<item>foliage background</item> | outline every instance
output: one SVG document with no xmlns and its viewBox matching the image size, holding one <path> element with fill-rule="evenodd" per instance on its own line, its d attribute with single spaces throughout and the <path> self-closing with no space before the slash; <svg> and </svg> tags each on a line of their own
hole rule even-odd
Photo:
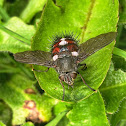
<svg viewBox="0 0 126 126">
<path fill-rule="evenodd" d="M 106 2 L 101 0 L 81 1 L 64 0 L 64 1 L 59 0 L 55 1 L 48 0 L 48 2 L 45 0 L 0 0 L 0 66 L 0 126 L 22 125 L 23 126 L 45 125 L 49 126 L 60 125 L 58 126 L 67 125 L 79 125 L 94 126 L 108 125 L 117 126 L 115 125 L 126 126 L 126 119 L 125 115 L 126 107 L 126 101 L 125 99 L 126 95 L 125 91 L 126 87 L 126 52 L 125 54 L 126 46 L 126 7 L 125 0 L 119 0 L 119 19 L 118 16 L 118 0 L 106 0 Z M 114 42 L 90 57 L 84 61 L 88 65 L 88 69 L 82 73 L 89 85 L 97 90 L 100 85 L 100 87 L 97 93 L 93 93 L 85 86 L 84 86 L 79 77 L 76 79 L 74 91 L 70 87 L 69 91 L 66 84 L 65 87 L 66 91 L 65 98 L 65 102 L 61 102 L 62 96 L 62 88 L 57 78 L 57 73 L 52 69 L 47 73 L 35 73 L 33 74 L 31 65 L 23 64 L 16 62 L 13 57 L 12 53 L 21 52 L 21 51 L 30 50 L 32 45 L 32 50 L 40 49 L 46 51 L 50 51 L 50 45 L 47 38 L 54 35 L 54 33 L 64 31 L 71 31 L 79 33 L 80 44 L 85 41 L 100 34 L 112 31 L 116 31 L 116 26 L 117 24 L 118 35 L 117 35 L 115 48 L 113 49 Z M 10 31 L 5 30 L 3 26 L 19 34 L 17 35 Z M 45 67 L 33 66 L 36 69 L 46 69 Z M 16 39 L 21 39 L 26 42 L 24 43 Z M 86 25 L 86 30 L 81 27 Z M 111 58 L 112 48 L 113 52 L 112 59 Z M 30 43 L 31 39 L 33 43 Z M 111 65 L 109 64 L 111 59 Z M 18 35 L 25 37 L 23 38 Z"/>
</svg>

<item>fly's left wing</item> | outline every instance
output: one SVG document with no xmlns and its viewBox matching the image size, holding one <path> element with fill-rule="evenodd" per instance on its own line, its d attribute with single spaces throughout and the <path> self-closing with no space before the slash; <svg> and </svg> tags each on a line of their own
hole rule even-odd
<svg viewBox="0 0 126 126">
<path fill-rule="evenodd" d="M 19 62 L 29 64 L 33 64 L 40 65 L 48 67 L 53 67 L 53 63 L 52 59 L 51 54 L 50 52 L 46 52 L 38 50 L 36 51 L 27 51 L 14 54 L 14 59 Z"/>
<path fill-rule="evenodd" d="M 116 37 L 117 33 L 115 32 L 108 32 L 110 33 L 102 34 L 101 35 L 94 37 L 96 38 L 92 38 L 88 40 L 84 43 L 79 46 L 79 54 L 78 59 L 80 62 L 87 58 L 89 56 L 93 54 L 97 51 L 111 43 Z"/>
</svg>

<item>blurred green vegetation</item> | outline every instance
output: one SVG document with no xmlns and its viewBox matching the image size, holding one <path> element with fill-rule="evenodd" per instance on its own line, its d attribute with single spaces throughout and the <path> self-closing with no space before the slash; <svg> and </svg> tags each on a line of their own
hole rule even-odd
<svg viewBox="0 0 126 126">
<path fill-rule="evenodd" d="M 0 126 L 10 126 L 14 125 L 29 126 L 45 126 L 43 125 L 52 126 L 56 125 L 59 126 L 104 126 L 126 126 L 126 113 L 125 115 L 126 108 L 126 91 L 125 93 L 126 87 L 126 4 L 125 0 L 119 0 L 119 16 L 117 15 L 118 11 L 118 0 L 106 0 L 106 4 L 103 0 L 93 0 L 90 2 L 87 0 L 78 1 L 72 0 L 48 0 L 48 4 L 46 0 L 0 0 Z M 113 51 L 112 60 L 110 55 L 108 59 L 111 59 L 111 63 L 108 60 L 108 68 L 110 63 L 111 64 L 109 70 L 106 66 L 106 71 L 104 77 L 100 81 L 104 79 L 103 84 L 101 81 L 96 87 L 100 86 L 99 90 L 95 93 L 91 94 L 84 99 L 80 101 L 70 102 L 63 102 L 59 99 L 62 99 L 62 95 L 59 96 L 56 92 L 51 85 L 54 82 L 55 89 L 59 89 L 61 94 L 62 94 L 62 89 L 58 88 L 61 86 L 57 79 L 57 84 L 55 85 L 55 80 L 48 80 L 45 82 L 48 75 L 52 78 L 51 74 L 45 73 L 40 76 L 33 73 L 32 69 L 32 65 L 23 64 L 15 61 L 13 57 L 13 53 L 19 52 L 31 49 L 31 40 L 32 42 L 32 49 L 40 48 L 47 51 L 51 50 L 44 47 L 50 46 L 46 39 L 52 35 L 57 32 L 57 33 L 63 31 L 69 26 L 71 30 L 77 31 L 82 34 L 81 29 L 79 32 L 78 28 L 85 24 L 87 15 L 91 15 L 87 12 L 92 10 L 91 14 L 92 18 L 87 26 L 87 32 L 83 31 L 83 35 L 79 38 L 86 40 L 101 33 L 109 32 L 116 29 L 115 25 L 117 25 L 117 33 L 116 43 Z M 84 88 L 80 90 L 76 87 L 76 92 L 74 93 L 81 95 L 81 90 L 85 91 Z M 41 48 L 41 43 L 34 41 L 39 39 L 45 42 Z M 3 26 L 11 30 L 10 32 L 2 30 Z M 109 49 L 111 54 L 113 44 Z M 83 15 L 80 18 L 79 15 L 84 11 Z M 22 43 L 20 36 L 26 43 Z M 70 93 L 71 89 L 65 89 Z M 100 54 L 99 52 L 96 56 L 92 57 L 92 59 Z M 84 18 L 84 22 L 79 21 Z M 95 8 L 92 9 L 90 5 L 91 5 Z M 85 62 L 89 63 L 90 59 Z M 57 31 L 58 27 L 61 31 Z M 100 22 L 97 22 L 100 17 Z M 34 66 L 36 67 L 41 69 L 41 67 Z M 119 18 L 118 24 L 116 23 Z M 90 31 L 93 32 L 89 35 Z M 105 22 L 107 24 L 101 24 Z M 45 88 L 45 91 L 41 90 Z M 106 59 L 104 65 L 107 61 Z M 42 75 L 44 79 L 41 78 Z M 36 81 L 39 80 L 39 83 Z M 83 37 L 85 33 L 85 37 Z M 51 92 L 47 93 L 51 90 Z"/>
</svg>

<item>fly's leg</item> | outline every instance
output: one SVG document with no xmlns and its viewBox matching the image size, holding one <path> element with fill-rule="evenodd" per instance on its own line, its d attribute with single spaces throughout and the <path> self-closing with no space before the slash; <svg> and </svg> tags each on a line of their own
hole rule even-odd
<svg viewBox="0 0 126 126">
<path fill-rule="evenodd" d="M 87 84 L 84 80 L 82 76 L 79 72 L 77 72 L 80 76 L 84 84 L 93 91 L 97 91 L 96 90 L 92 88 L 88 85 Z"/>
<path fill-rule="evenodd" d="M 83 69 L 83 71 L 87 69 L 87 67 L 85 63 L 83 64 L 78 64 L 78 67 L 83 66 L 81 69 L 82 71 Z"/>
<path fill-rule="evenodd" d="M 64 101 L 65 89 L 63 84 L 60 78 L 59 79 L 61 84 L 63 88 L 63 94 L 62 101 Z"/>
<path fill-rule="evenodd" d="M 32 69 L 32 71 L 42 72 L 46 72 L 50 69 L 49 68 L 48 66 L 47 70 L 41 71 L 43 70 L 38 70 Z"/>
</svg>

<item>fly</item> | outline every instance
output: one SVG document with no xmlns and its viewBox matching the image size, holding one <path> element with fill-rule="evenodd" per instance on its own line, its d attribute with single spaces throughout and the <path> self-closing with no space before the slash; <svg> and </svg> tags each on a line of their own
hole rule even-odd
<svg viewBox="0 0 126 126">
<path fill-rule="evenodd" d="M 78 71 L 78 67 L 82 64 L 79 64 L 88 57 L 109 44 L 116 38 L 116 32 L 110 32 L 108 33 L 99 35 L 86 41 L 87 42 L 80 44 L 78 47 L 76 40 L 70 37 L 58 38 L 52 47 L 52 51 L 50 52 L 46 52 L 38 50 L 34 51 L 29 51 L 21 52 L 14 54 L 14 57 L 16 61 L 23 63 L 40 65 L 48 67 L 48 70 L 50 67 L 55 68 L 55 69 L 58 73 L 60 82 L 63 88 L 63 96 L 62 100 L 64 100 L 65 90 L 64 86 L 62 82 L 63 81 L 69 85 L 69 86 L 73 87 L 73 85 L 74 81 L 78 74 L 79 74 L 84 84 L 86 84 L 91 90 L 96 91 L 89 86 L 88 86 L 81 75 Z"/>
</svg>

